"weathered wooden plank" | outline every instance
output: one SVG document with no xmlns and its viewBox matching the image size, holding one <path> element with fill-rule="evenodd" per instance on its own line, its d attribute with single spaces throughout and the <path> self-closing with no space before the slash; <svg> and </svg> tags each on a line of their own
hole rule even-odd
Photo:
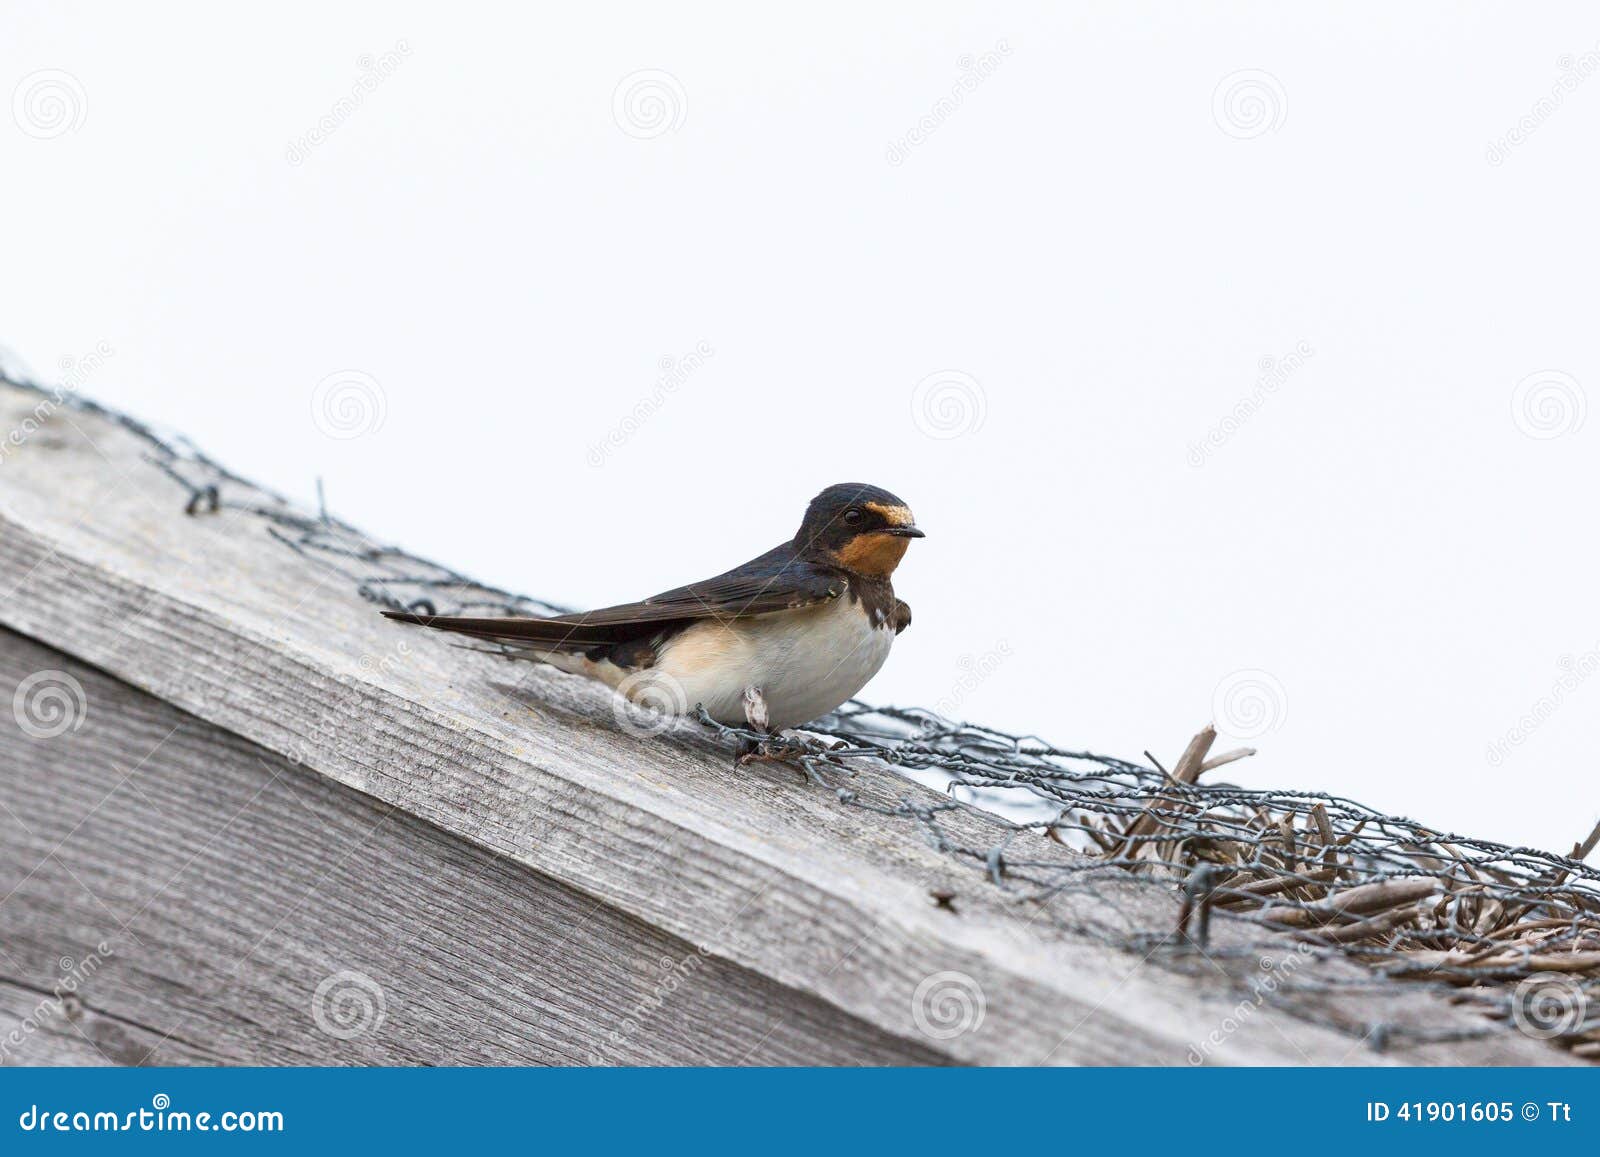
<svg viewBox="0 0 1600 1157">
<path fill-rule="evenodd" d="M 999 1063 L 1183 1063 L 1192 1045 L 1230 1014 L 1239 998 L 1213 976 L 1175 974 L 1075 935 L 1071 897 L 1041 914 L 909 836 L 914 829 L 795 781 L 784 770 L 733 771 L 726 753 L 689 728 L 661 740 L 638 740 L 617 729 L 604 691 L 536 665 L 513 666 L 402 631 L 382 620 L 339 579 L 269 539 L 249 514 L 183 518 L 169 480 L 140 459 L 140 445 L 123 430 L 78 413 L 12 454 L 0 482 L 0 622 L 99 667 L 221 729 L 298 760 L 309 771 L 594 899 L 600 909 L 618 912 L 867 1024 L 955 1061 Z M 1221 1059 L 1259 1063 L 1375 1061 L 1344 1033 L 1267 1007 L 1229 1038 Z M 918 1029 L 912 1005 L 920 984 L 942 971 L 965 975 L 987 1000 L 982 1025 L 947 1038 Z M 1330 997 L 1313 1019 L 1357 1025 L 1367 1018 L 1470 1028 L 1480 1023 L 1417 990 L 1348 1007 Z M 1510 1035 L 1407 1050 L 1388 1060 L 1547 1063 L 1555 1057 L 1543 1045 Z M 885 770 L 864 772 L 850 784 L 869 804 L 936 798 Z M 1133 892 L 1117 897 L 1146 928 L 1176 920 L 1168 898 Z M 998 838 L 990 821 L 968 810 L 951 825 L 973 847 Z M 0 427 L 33 407 L 33 400 L 0 387 Z M 928 903 L 929 887 L 953 887 L 962 894 L 956 915 Z M 1039 839 L 1034 858 L 1069 854 Z M 590 935 L 585 917 L 573 939 Z"/>
<path fill-rule="evenodd" d="M 11 688 L 38 671 L 60 672 L 82 688 L 94 725 L 46 741 L 0 730 L 0 879 L 10 893 L 0 905 L 0 1058 L 19 1063 L 467 1064 L 472 1063 L 939 1063 L 939 1055 L 666 935 L 575 891 L 342 787 L 9 631 L 0 630 L 0 687 Z M 332 1019 L 341 992 L 354 1012 L 373 1012 L 365 1032 Z M 336 1031 L 319 1028 L 318 1008 Z"/>
<path fill-rule="evenodd" d="M 139 1065 L 160 1046 L 160 1054 L 173 1064 L 216 1064 L 223 1058 L 187 1047 L 185 1042 L 163 1039 L 163 1035 L 147 1026 L 130 1023 L 67 999 L 58 999 L 52 990 L 41 991 L 19 986 L 9 980 L 0 980 L 0 1065 L 97 1067 Z"/>
</svg>

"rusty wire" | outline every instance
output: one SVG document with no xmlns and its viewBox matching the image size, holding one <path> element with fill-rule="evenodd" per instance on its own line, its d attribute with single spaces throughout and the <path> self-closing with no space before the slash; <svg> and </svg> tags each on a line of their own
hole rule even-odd
<svg viewBox="0 0 1600 1157">
<path fill-rule="evenodd" d="M 1600 872 L 1583 862 L 1600 836 L 1600 827 L 1568 856 L 1440 832 L 1325 792 L 1248 789 L 1200 781 L 1233 756 L 1209 757 L 1213 731 L 1203 730 L 1171 771 L 942 717 L 932 712 L 851 702 L 786 743 L 778 754 L 848 805 L 866 806 L 911 821 L 937 848 L 1038 903 L 1072 891 L 1092 891 L 1108 880 L 1166 889 L 1180 897 L 1176 926 L 1130 930 L 1089 929 L 1110 942 L 1175 962 L 1194 949 L 1206 950 L 1215 919 L 1246 925 L 1259 938 L 1245 941 L 1247 955 L 1290 940 L 1364 964 L 1367 984 L 1392 991 L 1402 984 L 1425 984 L 1589 1059 L 1600 1059 Z M 227 509 L 255 514 L 276 541 L 344 577 L 361 596 L 378 606 L 436 614 L 555 614 L 569 608 L 479 584 L 454 570 L 378 543 L 326 513 L 300 513 L 285 499 L 238 477 L 188 444 L 88 400 L 67 394 L 62 403 L 120 424 L 146 443 L 148 460 L 182 488 L 174 509 L 196 517 Z M 948 792 L 954 801 L 941 805 L 908 793 L 894 808 L 865 801 L 839 773 L 884 764 Z M 956 798 L 994 813 L 1004 837 L 989 847 L 968 847 L 941 824 Z M 1042 838 L 1064 845 L 1079 855 L 1029 854 Z M 725 737 L 767 738 L 715 724 L 702 714 L 700 723 Z M 1416 1039 L 1456 1039 L 1461 1030 L 1428 1033 L 1402 1029 Z M 1367 1034 L 1380 1047 L 1388 1030 L 1374 1025 Z M 11 382 L 25 389 L 53 393 L 33 382 Z"/>
</svg>

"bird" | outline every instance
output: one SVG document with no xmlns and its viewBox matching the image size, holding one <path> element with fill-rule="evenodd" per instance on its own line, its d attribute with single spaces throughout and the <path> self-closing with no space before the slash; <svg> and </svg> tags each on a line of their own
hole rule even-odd
<svg viewBox="0 0 1600 1157">
<path fill-rule="evenodd" d="M 891 578 L 914 539 L 925 537 L 906 503 L 886 490 L 860 482 L 829 485 L 812 499 L 793 538 L 724 573 L 634 602 L 555 617 L 452 617 L 386 610 L 387 618 L 496 643 L 510 653 L 601 682 L 633 703 L 671 715 L 689 715 L 699 708 L 721 725 L 772 735 L 822 717 L 857 695 L 884 665 L 895 639 L 911 622 L 911 608 L 894 594 Z M 747 738 L 740 741 L 739 758 L 751 758 L 761 745 Z"/>
</svg>

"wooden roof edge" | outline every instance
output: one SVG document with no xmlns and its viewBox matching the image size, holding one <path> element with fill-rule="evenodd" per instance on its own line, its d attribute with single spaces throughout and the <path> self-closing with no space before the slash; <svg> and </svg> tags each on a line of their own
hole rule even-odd
<svg viewBox="0 0 1600 1157">
<path fill-rule="evenodd" d="M 185 515 L 183 497 L 137 433 L 101 414 L 63 409 L 50 413 L 0 465 L 0 622 L 330 778 L 575 888 L 618 910 L 963 1063 L 1183 1063 L 1238 1003 L 1238 991 L 1213 977 L 1153 967 L 1132 954 L 1072 934 L 921 840 L 907 822 L 854 806 L 778 767 L 734 770 L 730 754 L 687 724 L 660 738 L 636 738 L 615 725 L 608 692 L 535 664 L 509 664 L 383 620 L 343 574 L 275 539 L 256 515 L 236 507 Z M 1350 1019 L 1349 998 L 1330 997 L 1328 1024 L 1267 1006 L 1217 1056 L 1233 1063 L 1562 1063 L 1555 1050 L 1509 1033 L 1372 1053 L 1330 1023 Z M 883 806 L 950 801 L 884 769 L 860 774 L 849 787 Z M 954 1000 L 980 1001 L 982 1022 L 952 1036 L 927 1021 L 930 979 L 945 976 Z M 1371 998 L 1378 1017 L 1423 1015 L 1466 1026 L 1480 1023 L 1419 989 L 1409 997 Z M 0 432 L 37 413 L 37 395 L 0 384 Z M 950 821 L 976 844 L 1005 834 L 997 823 L 968 808 Z M 1124 897 L 1154 923 L 1176 911 L 1175 900 L 1144 890 Z M 929 890 L 954 888 L 961 897 L 953 913 L 930 902 Z M 1041 845 L 1037 857 L 1071 854 Z"/>
</svg>

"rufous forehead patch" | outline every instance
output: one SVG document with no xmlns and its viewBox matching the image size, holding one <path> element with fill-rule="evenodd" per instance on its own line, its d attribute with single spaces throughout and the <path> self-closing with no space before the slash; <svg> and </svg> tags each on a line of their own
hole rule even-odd
<svg viewBox="0 0 1600 1157">
<path fill-rule="evenodd" d="M 866 502 L 865 507 L 882 517 L 889 525 L 898 527 L 914 525 L 914 519 L 910 510 L 906 506 L 880 504 L 875 502 Z"/>
</svg>

